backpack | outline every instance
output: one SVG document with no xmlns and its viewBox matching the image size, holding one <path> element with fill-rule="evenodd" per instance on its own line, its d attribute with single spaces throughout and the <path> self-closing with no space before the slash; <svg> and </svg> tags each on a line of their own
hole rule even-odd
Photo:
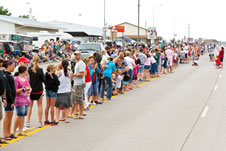
<svg viewBox="0 0 226 151">
<path fill-rule="evenodd" d="M 0 96 L 2 96 L 3 95 L 6 88 L 6 84 L 5 75 L 1 69 L 0 71 Z"/>
</svg>

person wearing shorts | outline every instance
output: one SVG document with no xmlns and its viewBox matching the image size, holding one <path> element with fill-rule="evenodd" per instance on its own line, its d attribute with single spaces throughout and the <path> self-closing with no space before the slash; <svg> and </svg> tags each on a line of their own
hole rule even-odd
<svg viewBox="0 0 226 151">
<path fill-rule="evenodd" d="M 59 88 L 60 83 L 58 78 L 55 73 L 56 71 L 56 67 L 53 65 L 49 65 L 47 68 L 47 72 L 45 74 L 46 96 L 46 101 L 45 116 L 45 120 L 44 124 L 46 125 L 50 124 L 51 125 L 56 125 L 59 123 L 55 122 L 54 115 L 55 117 L 55 106 L 57 94 L 57 92 Z M 49 109 L 51 112 L 51 122 L 49 122 L 48 117 L 49 113 Z"/>
<path fill-rule="evenodd" d="M 84 95 L 85 81 L 85 77 L 86 65 L 81 59 L 81 55 L 80 51 L 76 51 L 75 54 L 76 64 L 75 68 L 75 72 L 76 73 L 72 74 L 72 79 L 74 79 L 74 83 L 72 97 L 72 102 L 75 107 L 74 106 L 75 111 L 74 112 L 79 115 L 77 119 L 83 119 L 84 103 L 83 105 L 84 99 Z"/>
<path fill-rule="evenodd" d="M 19 136 L 25 136 L 27 135 L 23 134 L 23 130 L 24 124 L 25 116 L 27 116 L 28 109 L 30 102 L 29 96 L 31 91 L 31 89 L 28 78 L 27 77 L 27 67 L 24 66 L 20 66 L 18 69 L 19 72 L 17 77 L 16 75 L 14 78 L 16 89 L 16 94 L 15 103 L 16 111 L 17 115 L 14 122 L 13 135 L 15 136 L 17 127 L 19 130 Z"/>
</svg>

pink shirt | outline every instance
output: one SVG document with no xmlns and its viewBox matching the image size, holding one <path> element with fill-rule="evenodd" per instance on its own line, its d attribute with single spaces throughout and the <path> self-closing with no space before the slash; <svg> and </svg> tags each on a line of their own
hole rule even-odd
<svg viewBox="0 0 226 151">
<path fill-rule="evenodd" d="M 173 58 L 173 51 L 171 49 L 167 49 L 165 53 L 168 59 L 168 60 L 172 60 Z"/>
<path fill-rule="evenodd" d="M 16 96 L 15 100 L 15 104 L 16 108 L 18 106 L 29 106 L 30 102 L 30 98 L 29 97 L 30 95 L 26 92 L 20 92 L 22 93 L 17 93 Z M 19 80 L 21 79 L 17 76 L 14 77 L 14 78 L 16 89 L 19 89 L 29 87 L 29 82 L 27 78 L 28 77 L 25 77 L 25 81 Z"/>
<path fill-rule="evenodd" d="M 144 65 L 151 65 L 151 57 L 150 57 L 148 58 L 147 58 Z"/>
</svg>

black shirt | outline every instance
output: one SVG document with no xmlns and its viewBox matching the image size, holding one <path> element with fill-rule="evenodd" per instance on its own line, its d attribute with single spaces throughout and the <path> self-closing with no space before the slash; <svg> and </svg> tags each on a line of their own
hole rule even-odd
<svg viewBox="0 0 226 151">
<path fill-rule="evenodd" d="M 35 74 L 32 70 L 32 66 L 30 67 L 29 67 L 28 71 L 30 78 L 30 85 L 32 89 L 32 92 L 30 93 L 35 93 L 42 92 L 43 90 L 43 83 L 45 82 L 44 78 L 44 74 L 42 69 L 41 68 L 37 68 L 36 71 L 36 72 Z"/>
<path fill-rule="evenodd" d="M 6 99 L 8 105 L 11 105 L 15 103 L 16 91 L 15 85 L 14 78 L 10 72 L 8 72 L 4 71 L 6 82 L 6 97 L 7 101 Z"/>
<path fill-rule="evenodd" d="M 50 90 L 56 92 L 57 92 L 60 84 L 60 80 L 59 82 L 57 75 L 56 77 L 55 73 L 52 73 L 52 78 L 48 72 L 46 72 L 45 75 L 45 86 L 46 90 Z"/>
</svg>

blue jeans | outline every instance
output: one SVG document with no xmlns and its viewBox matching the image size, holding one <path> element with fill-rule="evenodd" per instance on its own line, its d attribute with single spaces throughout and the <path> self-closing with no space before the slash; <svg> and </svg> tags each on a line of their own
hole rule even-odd
<svg viewBox="0 0 226 151">
<path fill-rule="evenodd" d="M 112 95 L 112 81 L 111 77 L 105 77 L 103 83 L 102 82 L 101 95 L 102 100 L 104 97 L 105 84 L 105 80 L 106 80 L 109 86 L 109 87 L 107 91 L 107 99 L 111 99 Z"/>
</svg>

